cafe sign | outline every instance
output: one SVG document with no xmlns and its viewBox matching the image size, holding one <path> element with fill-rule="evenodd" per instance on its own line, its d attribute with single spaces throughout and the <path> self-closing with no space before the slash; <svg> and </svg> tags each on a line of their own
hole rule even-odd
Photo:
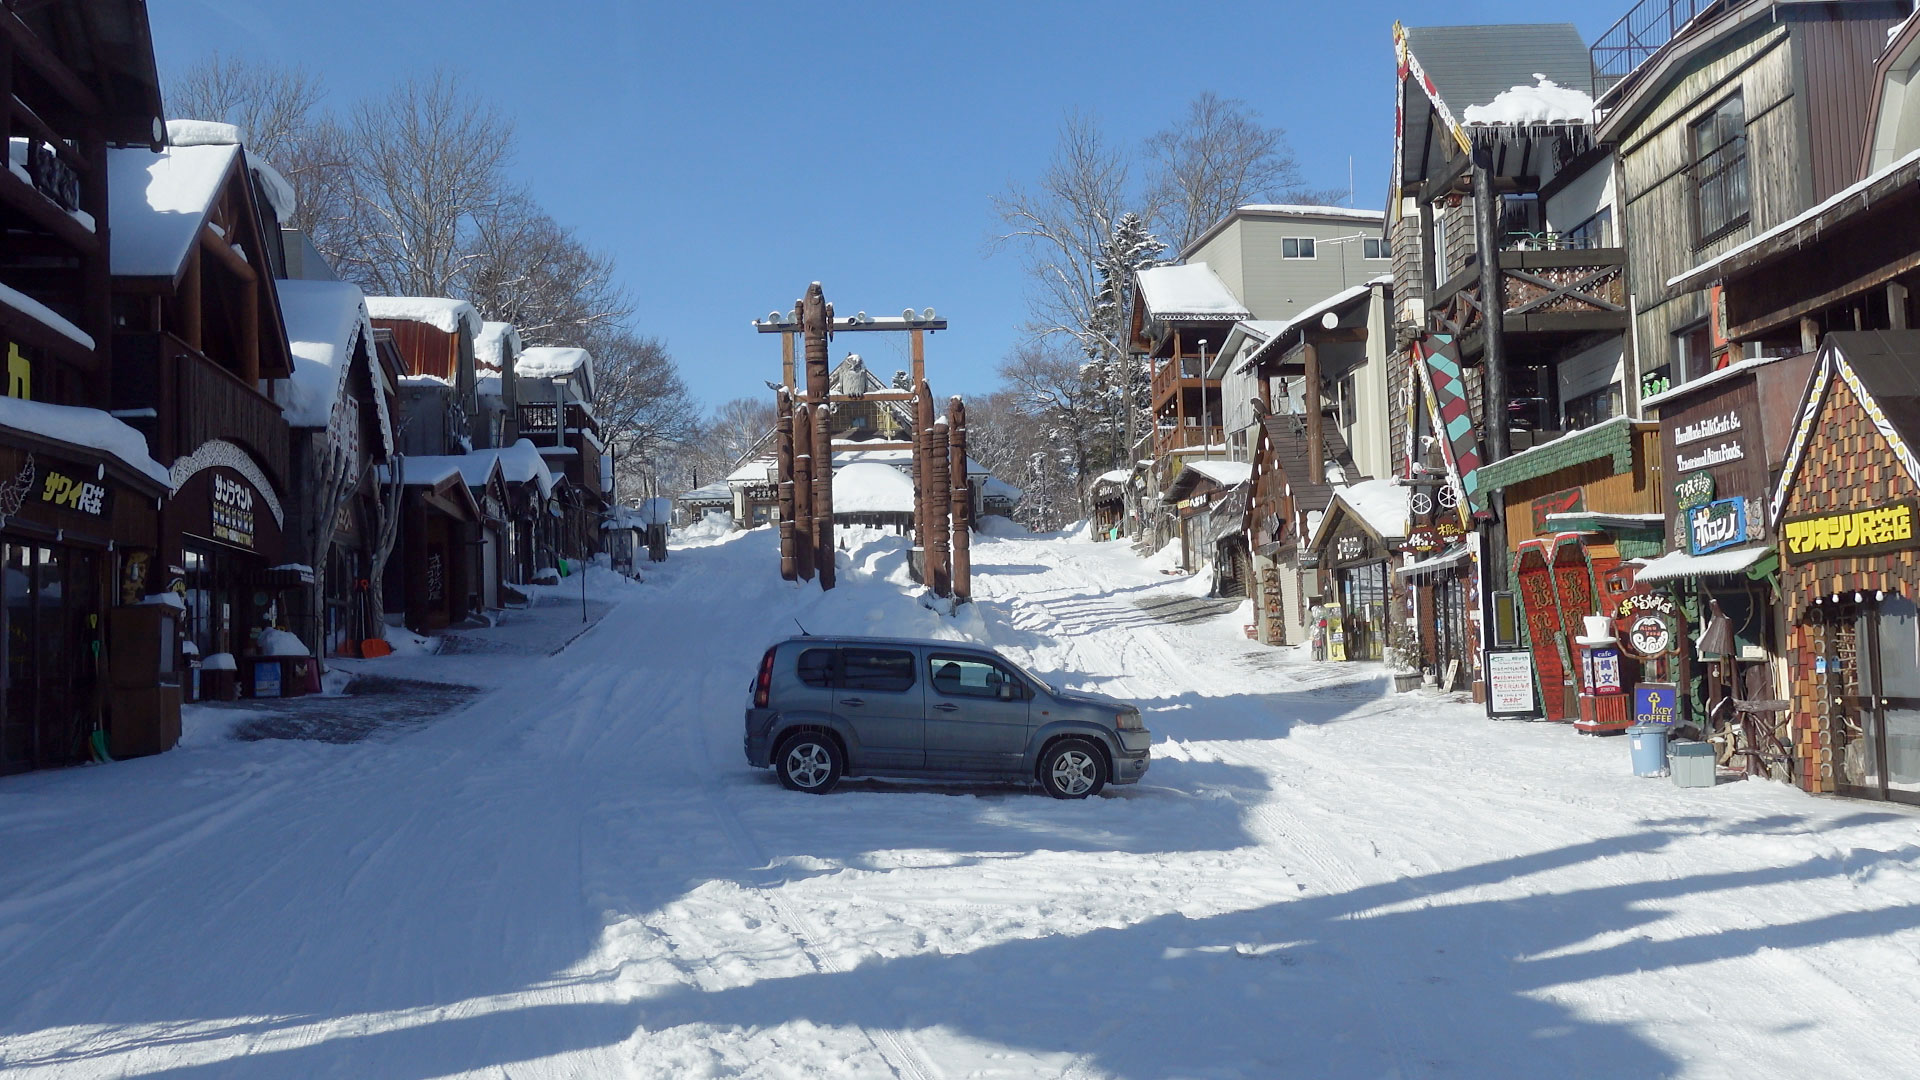
<svg viewBox="0 0 1920 1080">
<path fill-rule="evenodd" d="M 1916 502 L 1909 499 L 1879 507 L 1800 517 L 1781 522 L 1783 553 L 1788 564 L 1800 564 L 1823 559 L 1860 557 L 1920 547 L 1915 540 Z"/>
<path fill-rule="evenodd" d="M 1713 500 L 1716 491 L 1715 482 L 1711 474 L 1704 472 L 1696 472 L 1678 481 L 1674 486 L 1675 506 L 1683 513 L 1692 509 L 1705 505 Z"/>
<path fill-rule="evenodd" d="M 1747 540 L 1746 499 L 1736 497 L 1711 501 L 1686 511 L 1686 535 L 1689 552 L 1694 555 L 1703 555 Z"/>
</svg>

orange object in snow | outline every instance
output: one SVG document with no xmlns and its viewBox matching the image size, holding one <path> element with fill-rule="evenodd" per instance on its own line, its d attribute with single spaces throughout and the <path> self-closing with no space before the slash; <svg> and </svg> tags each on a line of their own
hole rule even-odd
<svg viewBox="0 0 1920 1080">
<path fill-rule="evenodd" d="M 391 654 L 393 650 L 386 640 L 378 638 L 364 639 L 360 644 L 361 655 L 366 658 L 377 658 L 386 656 Z"/>
</svg>

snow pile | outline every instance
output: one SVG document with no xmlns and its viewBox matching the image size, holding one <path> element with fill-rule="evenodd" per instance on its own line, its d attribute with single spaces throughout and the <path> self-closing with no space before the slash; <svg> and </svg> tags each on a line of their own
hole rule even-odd
<svg viewBox="0 0 1920 1080">
<path fill-rule="evenodd" d="M 311 656 L 311 652 L 298 636 L 290 632 L 274 628 L 266 628 L 261 631 L 257 640 L 259 655 L 266 658 L 294 658 Z"/>
<path fill-rule="evenodd" d="M 445 334 L 454 334 L 463 327 L 477 339 L 483 328 L 483 321 L 477 311 L 467 301 L 437 297 L 366 297 L 366 304 L 370 317 L 375 320 L 410 321 L 430 326 Z"/>
<path fill-rule="evenodd" d="M 876 513 L 912 513 L 914 509 L 914 489 L 912 481 L 897 469 L 887 465 L 871 463 L 856 463 L 835 469 L 833 481 L 833 509 L 835 514 Z"/>
<path fill-rule="evenodd" d="M 493 372 L 496 376 L 504 372 L 507 356 L 518 356 L 524 347 L 517 328 L 511 323 L 496 321 L 485 321 L 475 340 L 475 360 L 477 368 Z"/>
<path fill-rule="evenodd" d="M 1203 321 L 1236 321 L 1250 318 L 1250 313 L 1206 263 L 1191 263 L 1185 265 L 1157 267 L 1138 271 L 1136 276 L 1149 318 L 1161 320 Z"/>
<path fill-rule="evenodd" d="M 1467 106 L 1463 112 L 1464 122 L 1469 125 L 1506 125 L 1519 126 L 1564 123 L 1592 123 L 1594 115 L 1594 100 L 1587 92 L 1559 85 L 1541 73 L 1534 73 L 1534 86 L 1515 86 L 1499 94 L 1488 104 Z"/>
<path fill-rule="evenodd" d="M 116 148 L 108 151 L 109 202 L 112 228 L 111 271 L 115 277 L 172 277 L 180 270 L 241 150 L 231 142 L 174 146 L 157 153 L 144 148 Z"/>
<path fill-rule="evenodd" d="M 731 514 L 720 512 L 707 512 L 701 519 L 673 532 L 672 536 L 675 542 L 712 540 L 727 536 L 735 532 L 733 519 Z"/>
<path fill-rule="evenodd" d="M 151 458 L 145 437 L 131 426 L 101 410 L 52 404 L 13 397 L 0 397 L 0 426 L 26 432 L 51 440 L 96 451 L 116 458 L 130 468 L 171 488 L 171 473 Z"/>
</svg>

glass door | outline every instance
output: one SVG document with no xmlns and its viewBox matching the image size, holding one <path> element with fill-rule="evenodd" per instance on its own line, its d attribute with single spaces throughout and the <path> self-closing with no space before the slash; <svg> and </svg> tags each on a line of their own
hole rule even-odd
<svg viewBox="0 0 1920 1080">
<path fill-rule="evenodd" d="M 1890 596 L 1867 616 L 1872 622 L 1871 649 L 1861 651 L 1872 658 L 1870 691 L 1861 711 L 1862 731 L 1863 787 L 1882 798 L 1920 802 L 1920 608 L 1904 597 Z"/>
</svg>

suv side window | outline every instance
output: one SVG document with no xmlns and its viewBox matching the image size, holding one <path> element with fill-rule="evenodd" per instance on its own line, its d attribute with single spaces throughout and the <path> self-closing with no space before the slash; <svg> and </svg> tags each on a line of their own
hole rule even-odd
<svg viewBox="0 0 1920 1080">
<path fill-rule="evenodd" d="M 841 650 L 843 667 L 840 685 L 843 689 L 898 692 L 907 690 L 915 686 L 914 655 L 907 651 L 850 647 Z"/>
<path fill-rule="evenodd" d="M 980 658 L 957 655 L 930 654 L 929 659 L 929 675 L 932 688 L 942 696 L 997 698 L 1001 684 L 1013 687 L 1013 700 L 1022 700 L 1027 696 L 1024 684 L 1001 666 Z"/>
<path fill-rule="evenodd" d="M 819 688 L 830 688 L 832 684 L 837 650 L 826 648 L 814 648 L 804 651 L 799 657 L 797 663 L 797 675 L 804 685 Z"/>
</svg>

